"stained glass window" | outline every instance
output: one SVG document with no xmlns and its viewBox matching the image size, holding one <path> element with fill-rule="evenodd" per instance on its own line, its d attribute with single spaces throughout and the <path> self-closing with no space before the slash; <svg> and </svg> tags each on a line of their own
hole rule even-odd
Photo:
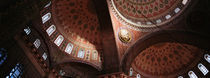
<svg viewBox="0 0 210 78">
<path fill-rule="evenodd" d="M 78 55 L 77 57 L 82 58 L 84 58 L 84 53 L 85 55 L 84 50 L 80 49 L 82 50 L 79 50 Z"/>
<path fill-rule="evenodd" d="M 0 48 L 0 66 L 4 63 L 7 58 L 7 54 L 5 49 L 4 48 Z"/>
<path fill-rule="evenodd" d="M 21 78 L 22 73 L 23 69 L 22 71 L 22 65 L 18 63 L 16 65 L 12 70 L 8 76 L 5 77 L 8 78 Z"/>
</svg>

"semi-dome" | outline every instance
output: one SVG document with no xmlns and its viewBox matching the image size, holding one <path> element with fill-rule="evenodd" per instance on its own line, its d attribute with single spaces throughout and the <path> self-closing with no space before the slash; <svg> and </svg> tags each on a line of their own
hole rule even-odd
<svg viewBox="0 0 210 78">
<path fill-rule="evenodd" d="M 198 56 L 202 54 L 198 54 L 202 51 L 200 49 L 194 46 L 188 44 L 176 43 L 169 42 L 165 42 L 163 43 L 158 43 L 151 46 L 141 52 L 135 59 L 132 64 L 132 66 L 136 71 L 140 73 L 144 76 L 146 77 L 157 76 L 168 76 L 176 74 L 184 70 L 194 62 L 196 62 L 196 59 L 198 59 Z"/>
</svg>

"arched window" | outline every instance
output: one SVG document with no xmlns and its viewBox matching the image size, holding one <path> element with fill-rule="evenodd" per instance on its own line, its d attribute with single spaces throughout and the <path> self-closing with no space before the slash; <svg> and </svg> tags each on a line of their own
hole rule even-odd
<svg viewBox="0 0 210 78">
<path fill-rule="evenodd" d="M 130 68 L 129 76 L 132 76 L 133 74 L 133 70 L 134 69 Z"/>
<path fill-rule="evenodd" d="M 29 27 L 28 27 L 24 29 L 24 32 L 27 34 L 25 35 L 29 35 L 31 31 Z"/>
<path fill-rule="evenodd" d="M 189 1 L 187 0 L 183 0 L 182 3 L 184 5 Z"/>
<path fill-rule="evenodd" d="M 180 10 L 180 8 L 177 8 L 173 11 L 176 13 L 178 13 Z"/>
<path fill-rule="evenodd" d="M 198 78 L 196 74 L 192 71 L 189 71 L 188 74 L 190 78 Z"/>
<path fill-rule="evenodd" d="M 7 57 L 7 54 L 5 49 L 4 48 L 0 48 L 0 66 L 3 64 Z"/>
<path fill-rule="evenodd" d="M 47 5 L 46 4 L 44 8 L 49 7 L 51 4 L 51 0 Z"/>
<path fill-rule="evenodd" d="M 57 46 L 61 46 L 59 45 L 63 42 L 64 38 L 62 35 L 59 35 L 54 42 Z"/>
<path fill-rule="evenodd" d="M 146 24 L 151 25 L 152 23 L 148 21 L 147 23 L 146 21 Z"/>
<path fill-rule="evenodd" d="M 92 58 L 93 60 L 97 60 L 98 56 L 98 53 L 95 49 L 92 54 Z"/>
<path fill-rule="evenodd" d="M 198 65 L 199 70 L 205 75 L 210 71 L 202 64 L 200 62 Z"/>
<path fill-rule="evenodd" d="M 45 61 L 47 58 L 47 54 L 44 52 L 42 56 L 42 57 Z"/>
<path fill-rule="evenodd" d="M 183 78 L 183 76 L 178 76 L 178 78 Z"/>
<path fill-rule="evenodd" d="M 210 63 L 210 55 L 209 54 L 205 54 L 204 57 L 207 62 Z"/>
<path fill-rule="evenodd" d="M 155 23 L 161 23 L 162 22 L 161 19 L 159 19 L 155 21 L 157 22 Z"/>
<path fill-rule="evenodd" d="M 78 53 L 78 56 L 76 57 L 83 58 L 84 58 L 84 54 L 85 54 L 84 50 L 80 49 Z"/>
<path fill-rule="evenodd" d="M 42 17 L 42 22 L 43 24 L 48 21 L 51 17 L 51 13 L 48 13 L 43 16 Z"/>
<path fill-rule="evenodd" d="M 51 36 L 56 29 L 55 25 L 51 25 L 46 31 L 49 36 Z"/>
<path fill-rule="evenodd" d="M 38 39 L 36 39 L 34 43 L 33 43 L 36 48 L 38 49 L 41 44 L 40 40 Z"/>
<path fill-rule="evenodd" d="M 17 64 L 16 65 L 12 70 L 9 75 L 10 76 L 6 76 L 6 78 L 21 78 L 22 73 L 23 69 L 22 71 L 22 65 L 20 65 L 19 63 Z"/>
<path fill-rule="evenodd" d="M 65 49 L 65 52 L 69 54 L 71 54 L 73 48 L 73 44 L 69 43 L 68 44 Z"/>
<path fill-rule="evenodd" d="M 165 18 L 167 19 L 171 18 L 171 15 L 166 15 Z"/>
<path fill-rule="evenodd" d="M 137 74 L 136 78 L 141 78 L 140 74 Z"/>
</svg>

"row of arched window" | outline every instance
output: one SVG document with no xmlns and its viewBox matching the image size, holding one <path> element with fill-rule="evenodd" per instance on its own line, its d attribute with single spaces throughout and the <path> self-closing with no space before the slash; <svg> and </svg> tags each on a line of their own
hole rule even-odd
<svg viewBox="0 0 210 78">
<path fill-rule="evenodd" d="M 180 10 L 180 7 L 178 7 L 174 9 L 174 13 L 176 14 L 180 12 L 181 8 Z M 166 21 L 167 20 L 171 18 L 172 16 L 169 14 L 165 16 Z M 188 1 L 189 0 L 183 0 L 182 3 L 184 5 L 186 5 Z M 156 20 L 156 23 L 161 23 L 162 21 L 163 20 L 160 19 Z M 148 25 L 153 23 L 151 23 L 151 22 L 147 22 Z"/>
<path fill-rule="evenodd" d="M 79 58 L 83 59 L 83 58 L 87 59 L 87 61 L 88 59 L 89 61 L 90 51 L 86 51 L 83 49 L 79 49 L 77 56 Z M 57 44 L 58 48 L 62 43 L 63 41 L 64 43 L 64 37 L 62 35 L 58 35 L 56 39 L 53 41 L 56 46 Z M 56 31 L 56 26 L 52 24 L 52 25 L 47 28 L 46 31 L 47 35 L 50 36 Z M 46 14 L 42 16 L 42 23 L 44 24 L 51 19 L 52 16 L 50 12 L 46 13 Z M 69 42 L 66 46 L 64 50 L 64 52 L 65 52 L 69 54 L 71 54 L 72 50 L 73 50 L 74 46 L 73 44 Z M 98 52 L 95 50 L 93 50 L 92 55 L 92 60 L 97 60 L 98 58 Z M 39 44 L 40 41 L 36 42 L 35 40 L 34 45 L 38 47 L 40 45 L 40 42 Z M 45 7 L 45 8 L 50 6 L 51 2 L 49 2 Z M 86 58 L 85 57 L 85 53 L 86 54 Z M 100 63 L 100 58 L 99 61 Z M 39 45 L 37 45 L 38 43 Z"/>
<path fill-rule="evenodd" d="M 41 43 L 40 39 L 36 39 L 33 43 L 33 44 L 37 50 L 40 46 L 41 44 Z M 25 34 L 28 35 L 31 33 L 31 29 L 28 27 L 24 29 Z M 47 55 L 45 51 L 42 55 L 43 59 L 46 60 L 47 59 Z"/>
<path fill-rule="evenodd" d="M 201 63 L 199 63 L 198 62 L 197 67 L 204 76 L 206 76 L 209 72 L 209 71 L 206 67 L 206 66 Z M 198 78 L 198 76 L 194 73 L 195 72 L 191 70 L 188 72 L 188 76 L 191 78 Z M 210 55 L 209 54 L 205 54 L 204 56 L 205 62 L 206 60 L 209 64 L 210 62 Z M 178 78 L 183 78 L 183 76 L 179 76 Z"/>
<path fill-rule="evenodd" d="M 152 25 L 154 23 L 155 24 L 159 24 L 165 21 L 165 20 L 169 20 L 169 19 L 173 17 L 171 16 L 174 16 L 178 14 L 182 9 L 185 9 L 185 7 L 189 2 L 189 0 L 182 0 L 181 4 L 183 5 L 181 5 L 175 6 L 177 7 L 170 12 L 168 12 L 168 14 L 158 19 L 154 20 L 154 22 L 150 21 L 144 22 L 145 21 L 140 21 L 133 23 L 131 22 L 133 21 L 126 19 L 127 18 L 123 17 L 122 13 L 121 15 L 120 12 L 115 8 L 117 7 L 115 6 L 112 7 L 116 7 L 113 9 L 116 9 L 115 11 L 118 11 L 116 13 L 120 15 L 116 15 L 122 17 L 122 19 L 120 17 L 120 19 L 123 23 L 124 21 L 125 20 L 128 22 L 138 26 L 139 25 L 143 24 L 148 25 Z M 123 18 L 124 20 L 122 21 Z"/>
</svg>

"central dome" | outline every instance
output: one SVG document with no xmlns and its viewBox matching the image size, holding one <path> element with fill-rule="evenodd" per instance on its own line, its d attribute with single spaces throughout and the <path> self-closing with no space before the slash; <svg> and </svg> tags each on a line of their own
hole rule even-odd
<svg viewBox="0 0 210 78">
<path fill-rule="evenodd" d="M 154 27 L 158 25 L 162 25 L 162 24 L 166 23 L 166 20 L 168 23 L 168 20 L 172 20 L 172 17 L 177 16 L 177 15 L 181 10 L 185 8 L 185 4 L 187 4 L 188 0 L 111 0 L 110 2 L 112 6 L 113 10 L 111 10 L 115 12 L 115 16 L 120 20 L 126 24 L 133 26 L 142 27 Z"/>
</svg>

